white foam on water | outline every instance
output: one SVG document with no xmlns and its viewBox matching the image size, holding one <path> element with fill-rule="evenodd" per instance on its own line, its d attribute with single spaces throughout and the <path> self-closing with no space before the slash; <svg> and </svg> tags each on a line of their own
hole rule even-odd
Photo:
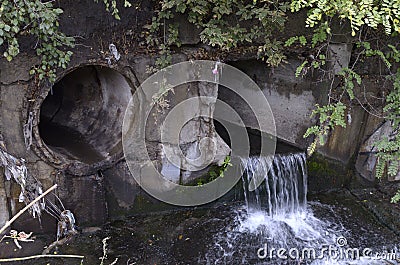
<svg viewBox="0 0 400 265">
<path fill-rule="evenodd" d="M 270 166 L 268 158 L 258 157 L 253 157 L 241 160 L 244 168 L 243 182 L 244 196 L 246 205 L 244 209 L 239 209 L 232 228 L 217 235 L 215 239 L 215 245 L 210 247 L 210 250 L 206 257 L 206 264 L 266 264 L 266 260 L 258 259 L 257 250 L 267 244 L 271 248 L 283 248 L 288 249 L 295 248 L 300 251 L 311 248 L 318 253 L 323 246 L 337 246 L 338 239 L 349 234 L 343 227 L 341 223 L 332 223 L 318 219 L 307 204 L 307 183 L 306 158 L 304 153 L 284 155 L 277 155 Z M 307 259 L 306 264 L 320 265 L 331 264 L 355 264 L 364 265 L 390 264 L 380 260 L 373 260 L 366 258 L 362 258 L 355 260 L 340 260 L 324 256 L 324 258 L 316 259 Z M 265 178 L 258 188 L 253 191 L 249 189 L 250 184 L 256 182 L 253 178 Z M 268 264 L 293 264 L 277 259 L 271 259 Z M 303 258 L 290 261 L 299 263 Z M 329 206 L 319 205 L 333 211 Z"/>
</svg>

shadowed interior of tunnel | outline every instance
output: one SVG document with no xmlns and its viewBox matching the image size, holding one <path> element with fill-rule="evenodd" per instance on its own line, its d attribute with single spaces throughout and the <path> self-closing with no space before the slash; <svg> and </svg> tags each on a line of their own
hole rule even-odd
<svg viewBox="0 0 400 265">
<path fill-rule="evenodd" d="M 55 84 L 41 105 L 39 129 L 41 138 L 49 148 L 69 159 L 76 160 L 89 164 L 95 163 L 122 152 L 121 138 L 123 115 L 131 97 L 131 88 L 125 78 L 118 72 L 112 69 L 100 66 L 85 66 L 76 69 L 66 75 Z"/>
<path fill-rule="evenodd" d="M 271 141 L 270 135 L 262 132 L 256 129 L 245 127 L 246 132 L 249 142 L 250 146 L 250 150 L 249 155 L 260 155 L 261 151 L 262 144 L 265 144 Z M 240 132 L 239 125 L 238 125 L 224 121 L 224 125 L 220 122 L 214 119 L 213 121 L 217 133 L 224 141 L 229 147 L 232 147 L 231 142 L 231 138 L 233 136 L 228 133 L 230 132 Z M 281 139 L 277 138 L 276 141 L 276 148 L 275 152 L 280 154 L 289 153 L 295 153 L 301 151 L 301 149 L 288 143 Z"/>
</svg>

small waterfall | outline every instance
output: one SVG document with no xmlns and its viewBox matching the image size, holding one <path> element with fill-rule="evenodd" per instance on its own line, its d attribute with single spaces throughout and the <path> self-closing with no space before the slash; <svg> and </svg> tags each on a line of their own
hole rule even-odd
<svg viewBox="0 0 400 265">
<path fill-rule="evenodd" d="M 328 230 L 324 230 L 328 225 L 317 219 L 313 215 L 307 207 L 307 180 L 306 157 L 304 153 L 294 153 L 292 154 L 276 155 L 272 161 L 270 157 L 251 157 L 247 159 L 242 159 L 242 164 L 244 171 L 242 178 L 243 184 L 243 189 L 246 206 L 246 216 L 240 220 L 240 231 L 249 231 L 255 234 L 265 236 L 277 247 L 284 247 L 302 244 L 306 241 L 308 246 L 319 244 L 326 244 L 331 239 L 327 240 Z M 254 183 L 260 183 L 259 187 L 255 187 Z M 251 190 L 252 185 L 255 189 Z"/>
<path fill-rule="evenodd" d="M 242 159 L 242 164 L 244 168 L 244 173 L 242 178 L 243 182 L 244 194 L 248 211 L 259 210 L 267 211 L 269 216 L 298 213 L 297 212 L 305 210 L 307 202 L 306 196 L 307 194 L 307 182 L 306 157 L 304 153 L 298 153 L 286 155 L 276 155 L 272 163 L 268 157 L 251 157 L 247 159 Z M 253 186 L 257 179 L 262 180 L 261 184 L 254 191 L 250 191 L 249 187 Z"/>
<path fill-rule="evenodd" d="M 306 158 L 304 153 L 297 153 L 293 154 L 276 155 L 272 161 L 270 157 L 250 157 L 241 161 L 244 171 L 242 178 L 245 201 L 245 205 L 233 208 L 233 216 L 225 231 L 218 233 L 214 238 L 213 244 L 208 246 L 209 250 L 205 257 L 199 257 L 199 264 L 274 264 L 279 265 L 296 264 L 329 265 L 333 264 L 344 265 L 350 264 L 359 265 L 371 265 L 396 264 L 380 260 L 372 260 L 368 257 L 356 256 L 346 256 L 348 250 L 353 251 L 346 238 L 352 238 L 351 232 L 346 229 L 332 207 L 315 202 L 307 202 L 307 181 Z M 313 209 L 317 209 L 331 218 L 318 219 L 314 214 Z M 293 253 L 282 258 L 278 256 L 276 252 L 279 248 L 284 250 L 286 254 Z M 330 254 L 324 252 L 327 248 L 335 250 Z"/>
<path fill-rule="evenodd" d="M 306 158 L 305 153 L 293 153 L 295 154 L 276 155 L 272 161 L 270 157 L 252 157 L 241 160 L 244 171 L 242 178 L 245 201 L 245 206 L 236 210 L 237 216 L 233 224 L 234 228 L 219 234 L 215 239 L 215 246 L 210 246 L 210 251 L 206 258 L 206 264 L 264 264 L 265 260 L 260 259 L 257 255 L 257 250 L 266 244 L 272 248 L 282 248 L 289 249 L 295 247 L 299 249 L 306 248 L 319 248 L 323 245 L 334 244 L 336 239 L 346 233 L 341 224 L 332 223 L 320 220 L 314 216 L 307 203 L 307 181 Z M 290 263 L 282 263 L 278 260 L 274 260 L 275 264 L 292 264 Z M 296 260 L 294 264 L 299 264 L 300 260 Z M 256 187 L 255 183 L 261 183 Z"/>
</svg>

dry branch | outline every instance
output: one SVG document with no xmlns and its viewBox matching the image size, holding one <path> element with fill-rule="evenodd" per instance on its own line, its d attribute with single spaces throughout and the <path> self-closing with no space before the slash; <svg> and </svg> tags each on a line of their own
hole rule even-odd
<svg viewBox="0 0 400 265">
<path fill-rule="evenodd" d="M 27 205 L 21 210 L 11 219 L 5 223 L 5 224 L 0 230 L 0 236 L 15 220 L 32 206 L 38 201 L 52 191 L 57 188 L 57 184 L 55 184 L 31 202 Z"/>
<path fill-rule="evenodd" d="M 12 258 L 0 259 L 0 262 L 6 262 L 23 261 L 32 259 L 43 258 L 71 258 L 84 259 L 84 256 L 78 255 L 34 255 L 32 256 L 22 257 Z"/>
</svg>

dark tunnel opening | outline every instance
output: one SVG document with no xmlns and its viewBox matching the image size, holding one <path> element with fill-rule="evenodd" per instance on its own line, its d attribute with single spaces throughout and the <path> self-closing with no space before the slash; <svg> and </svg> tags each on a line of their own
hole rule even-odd
<svg viewBox="0 0 400 265">
<path fill-rule="evenodd" d="M 49 148 L 71 160 L 76 160 L 88 164 L 92 164 L 101 161 L 122 151 L 121 139 L 123 115 L 131 97 L 131 88 L 125 78 L 115 70 L 99 66 L 85 66 L 76 69 L 63 77 L 55 84 L 41 105 L 39 131 L 41 138 Z"/>
<path fill-rule="evenodd" d="M 264 144 L 270 141 L 269 135 L 258 130 L 252 128 L 246 127 L 247 136 L 249 140 L 250 148 L 250 155 L 260 155 L 261 151 L 261 147 L 262 141 L 265 141 Z M 232 147 L 230 137 L 228 131 L 239 131 L 236 127 L 241 127 L 235 124 L 224 121 L 224 125 L 228 125 L 228 129 L 220 122 L 216 120 L 213 120 L 215 129 L 218 134 L 224 141 L 229 147 Z M 275 152 L 278 154 L 292 153 L 296 153 L 302 151 L 301 149 L 288 143 L 281 139 L 277 138 L 276 141 L 276 148 Z"/>
</svg>

